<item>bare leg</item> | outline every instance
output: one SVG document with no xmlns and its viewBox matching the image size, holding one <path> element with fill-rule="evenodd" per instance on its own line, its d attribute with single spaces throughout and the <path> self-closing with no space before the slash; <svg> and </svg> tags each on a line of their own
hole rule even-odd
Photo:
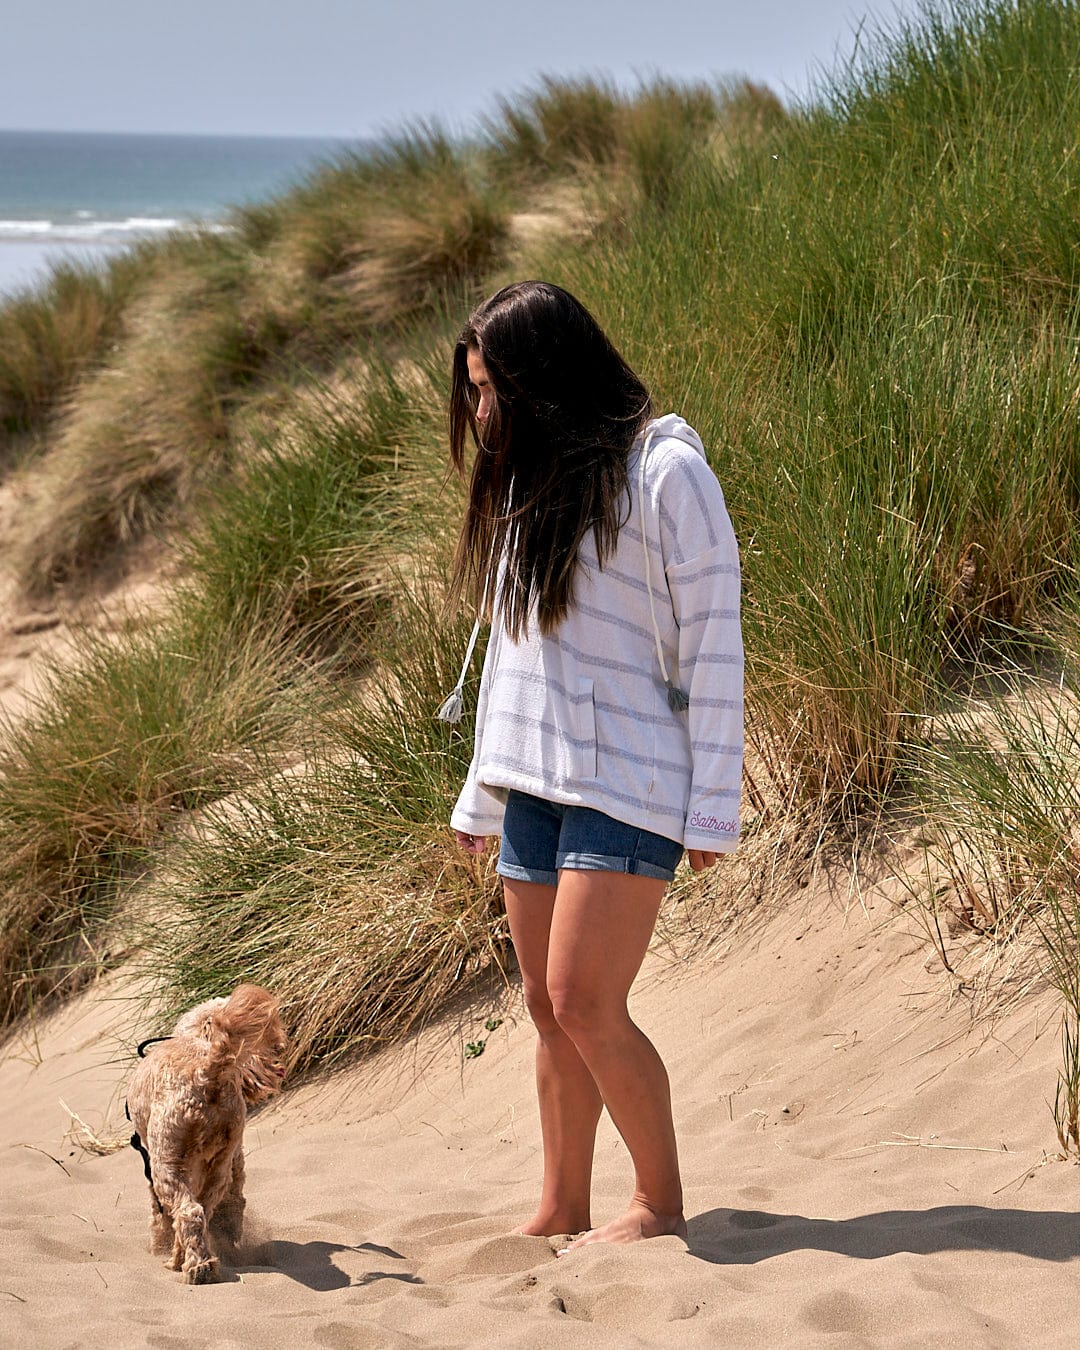
<svg viewBox="0 0 1080 1350">
<path fill-rule="evenodd" d="M 598 1088 L 572 1041 L 556 1021 L 547 988 L 548 942 L 557 890 L 553 887 L 504 879 L 504 890 L 511 933 L 522 974 L 526 1004 L 537 1029 L 536 1074 L 544 1154 L 544 1173 L 541 1200 L 536 1214 L 517 1231 L 527 1235 L 551 1235 L 579 1232 L 590 1227 L 590 1186 L 595 1135 L 602 1104 Z"/>
<path fill-rule="evenodd" d="M 549 937 L 547 985 L 556 1019 L 576 1047 L 628 1149 L 635 1168 L 635 1193 L 625 1214 L 580 1239 L 574 1245 L 597 1241 L 625 1242 L 667 1234 L 687 1235 L 667 1074 L 655 1048 L 630 1018 L 625 1001 L 648 947 L 665 885 L 661 880 L 617 873 L 567 870 L 561 873 Z"/>
</svg>

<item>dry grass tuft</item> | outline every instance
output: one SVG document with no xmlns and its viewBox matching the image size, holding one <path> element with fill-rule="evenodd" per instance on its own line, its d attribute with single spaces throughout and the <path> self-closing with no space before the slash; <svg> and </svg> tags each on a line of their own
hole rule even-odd
<svg viewBox="0 0 1080 1350">
<path fill-rule="evenodd" d="M 73 666 L 53 672 L 35 708 L 23 721 L 4 729 L 0 744 L 0 827 L 6 845 L 0 857 L 0 1026 L 35 1009 L 46 997 L 71 992 L 117 957 L 109 937 L 124 885 L 149 864 L 180 814 L 237 788 L 255 773 L 255 750 L 273 745 L 293 719 L 292 694 L 282 695 L 286 676 L 295 683 L 297 674 L 274 634 L 238 632 L 205 650 L 194 633 L 164 632 L 152 635 L 126 634 L 108 641 L 87 638 Z"/>
<path fill-rule="evenodd" d="M 510 232 L 509 214 L 500 193 L 470 181 L 469 173 L 456 170 L 421 184 L 405 194 L 396 195 L 374 207 L 363 225 L 361 241 L 353 251 L 356 261 L 342 274 L 341 283 L 365 321 L 380 328 L 403 324 L 461 294 L 497 267 L 503 257 Z"/>
<path fill-rule="evenodd" d="M 15 296 L 0 305 L 0 429 L 9 434 L 40 428 L 83 373 L 100 360 L 119 330 L 122 311 L 136 270 L 129 261 L 121 259 L 102 270 L 67 262 L 55 266 L 45 282 L 34 291 Z"/>
<path fill-rule="evenodd" d="M 245 389 L 266 361 L 268 336 L 241 323 L 241 264 L 211 238 L 202 257 L 165 266 L 132 303 L 126 323 L 127 340 L 103 368 L 86 379 L 71 399 L 53 444 L 34 476 L 35 500 L 24 514 L 18 551 L 18 578 L 28 594 L 45 595 L 61 584 L 87 583 L 97 566 L 146 533 L 176 519 L 177 508 L 189 500 L 197 485 L 229 458 L 230 417 Z"/>
<path fill-rule="evenodd" d="M 86 1154 L 92 1156 L 108 1156 L 130 1146 L 130 1139 L 128 1135 L 103 1139 L 75 1112 L 60 1098 L 60 1104 L 69 1117 L 70 1122 L 65 1137 L 69 1139 Z"/>
</svg>

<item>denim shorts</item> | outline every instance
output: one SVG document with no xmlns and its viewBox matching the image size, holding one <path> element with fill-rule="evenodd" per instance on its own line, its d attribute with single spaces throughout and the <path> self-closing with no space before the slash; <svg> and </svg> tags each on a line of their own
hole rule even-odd
<svg viewBox="0 0 1080 1350">
<path fill-rule="evenodd" d="M 561 805 L 511 789 L 507 799 L 500 852 L 496 870 L 503 878 L 556 886 L 560 869 L 606 871 L 670 880 L 683 851 L 681 843 L 618 821 L 592 808 Z"/>
</svg>

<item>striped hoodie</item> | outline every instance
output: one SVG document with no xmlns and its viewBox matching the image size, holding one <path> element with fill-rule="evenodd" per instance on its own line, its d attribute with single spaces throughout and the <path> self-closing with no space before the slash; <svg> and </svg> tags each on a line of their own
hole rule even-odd
<svg viewBox="0 0 1080 1350">
<path fill-rule="evenodd" d="M 574 605 L 556 632 L 545 638 L 533 625 L 514 643 L 496 620 L 486 653 L 478 702 L 473 760 L 450 821 L 453 828 L 477 835 L 500 834 L 507 789 L 513 788 L 556 803 L 594 808 L 622 822 L 674 839 L 689 849 L 728 853 L 737 843 L 743 743 L 743 653 L 739 615 L 740 577 L 737 545 L 719 484 L 707 462 L 699 436 L 681 417 L 673 414 L 651 421 L 627 460 L 632 501 L 613 553 L 599 568 L 594 534 L 582 541 Z M 657 649 L 657 638 L 669 677 L 690 696 L 687 710 L 671 711 Z"/>
</svg>

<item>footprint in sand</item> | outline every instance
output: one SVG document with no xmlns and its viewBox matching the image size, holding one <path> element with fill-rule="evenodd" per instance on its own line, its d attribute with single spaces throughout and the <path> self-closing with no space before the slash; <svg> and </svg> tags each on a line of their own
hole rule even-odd
<svg viewBox="0 0 1080 1350">
<path fill-rule="evenodd" d="M 440 1265 L 445 1265 L 459 1275 L 472 1276 L 512 1275 L 530 1271 L 543 1264 L 553 1264 L 556 1259 L 547 1238 L 506 1235 L 478 1243 L 470 1249 L 455 1252 L 452 1259 L 444 1256 L 440 1260 Z M 430 1277 L 434 1272 L 429 1268 L 423 1272 Z"/>
</svg>

